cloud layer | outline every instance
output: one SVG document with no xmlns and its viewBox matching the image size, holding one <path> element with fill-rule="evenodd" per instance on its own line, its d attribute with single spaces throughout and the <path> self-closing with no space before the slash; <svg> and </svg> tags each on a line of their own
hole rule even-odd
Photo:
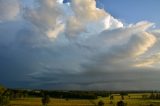
<svg viewBox="0 0 160 106">
<path fill-rule="evenodd" d="M 22 7 L 23 2 L 18 0 L 14 0 L 12 5 L 10 0 L 1 0 L 0 3 L 0 70 L 0 81 L 6 85 L 12 87 L 46 88 L 51 89 L 106 89 L 110 90 L 141 89 L 159 89 L 160 86 L 157 86 L 159 80 L 158 75 L 160 75 L 159 68 L 160 59 L 159 38 L 160 32 L 151 27 L 155 24 L 145 21 L 135 24 L 125 25 L 119 20 L 113 17 L 104 10 L 96 7 L 96 0 L 73 0 L 69 3 L 65 3 L 61 0 L 35 0 L 35 3 L 33 7 Z"/>
<path fill-rule="evenodd" d="M 7 20 L 11 20 L 15 19 L 18 14 L 19 14 L 20 10 L 20 5 L 18 1 L 19 0 L 1 0 L 0 3 L 0 21 Z"/>
</svg>

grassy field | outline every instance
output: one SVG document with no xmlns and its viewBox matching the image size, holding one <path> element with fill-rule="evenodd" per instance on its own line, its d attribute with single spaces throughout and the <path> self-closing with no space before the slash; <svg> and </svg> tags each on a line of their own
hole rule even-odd
<svg viewBox="0 0 160 106">
<path fill-rule="evenodd" d="M 105 105 L 103 106 L 116 106 L 116 103 L 121 100 L 121 96 L 117 95 L 114 95 L 114 100 L 112 100 L 112 104 L 111 105 L 111 101 L 109 97 L 104 98 L 100 97 L 98 99 L 94 100 L 88 100 L 84 99 L 84 100 L 71 99 L 67 100 L 63 99 L 58 99 L 50 98 L 50 104 L 49 102 L 48 106 L 96 106 L 100 100 L 104 101 Z M 142 99 L 142 95 L 144 95 L 144 94 L 129 94 L 128 96 L 124 96 L 124 100 L 123 100 L 127 105 L 128 106 L 150 106 L 150 104 L 153 104 L 153 106 L 160 106 L 160 100 L 146 100 Z M 41 102 L 41 98 L 25 98 L 23 99 L 17 99 L 10 101 L 10 106 L 42 106 Z M 148 94 L 145 94 L 145 96 L 146 95 Z"/>
</svg>

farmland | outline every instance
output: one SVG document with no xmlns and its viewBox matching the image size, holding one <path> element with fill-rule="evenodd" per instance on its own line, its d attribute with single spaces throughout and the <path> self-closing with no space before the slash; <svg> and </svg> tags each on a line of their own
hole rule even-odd
<svg viewBox="0 0 160 106">
<path fill-rule="evenodd" d="M 113 101 L 112 99 L 111 101 L 109 97 L 99 97 L 96 99 L 91 99 L 93 100 L 87 99 L 60 99 L 50 98 L 50 103 L 49 101 L 48 106 L 96 106 L 100 100 L 104 102 L 104 106 L 116 106 L 117 102 L 121 100 L 121 96 L 117 94 L 116 95 L 115 93 Z M 136 93 L 138 94 L 133 93 L 135 94 L 128 94 L 128 96 L 124 96 L 124 100 L 123 101 L 125 102 L 126 106 L 160 106 L 160 100 L 142 99 L 143 95 L 149 95 L 148 93 L 142 94 Z M 42 98 L 23 98 L 19 99 L 15 99 L 11 100 L 9 105 L 12 106 L 42 106 L 41 99 Z"/>
<path fill-rule="evenodd" d="M 160 106 L 160 92 L 158 91 L 63 91 L 45 90 L 35 90 L 13 89 L 9 89 L 2 87 L 0 89 L 0 106 Z M 121 102 L 119 101 L 123 102 L 123 105 L 117 105 L 118 102 Z"/>
</svg>

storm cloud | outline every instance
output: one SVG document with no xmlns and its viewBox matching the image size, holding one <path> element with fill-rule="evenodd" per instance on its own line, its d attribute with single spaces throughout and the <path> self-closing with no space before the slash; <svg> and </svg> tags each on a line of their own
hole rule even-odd
<svg viewBox="0 0 160 106">
<path fill-rule="evenodd" d="M 20 10 L 20 5 L 18 1 L 19 0 L 0 0 L 0 21 L 8 20 L 12 20 L 15 19 L 18 14 L 19 14 Z"/>
<path fill-rule="evenodd" d="M 160 41 L 159 37 L 160 33 L 158 29 L 154 30 L 153 26 L 156 24 L 146 21 L 139 22 L 135 24 L 125 24 L 104 10 L 96 7 L 96 0 L 72 0 L 68 3 L 65 3 L 61 0 L 36 0 L 32 7 L 24 7 L 23 2 L 18 0 L 13 0 L 12 6 L 10 0 L 1 0 L 0 3 L 0 73 L 0 82 L 9 87 L 36 88 L 59 89 L 75 89 L 82 90 L 91 89 L 120 90 L 155 89 L 159 89 L 158 83 L 160 74 L 159 70 L 160 56 L 160 49 L 158 45 Z"/>
</svg>

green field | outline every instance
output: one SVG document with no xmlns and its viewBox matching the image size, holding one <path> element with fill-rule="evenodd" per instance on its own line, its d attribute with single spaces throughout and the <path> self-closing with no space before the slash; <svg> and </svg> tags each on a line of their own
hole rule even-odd
<svg viewBox="0 0 160 106">
<path fill-rule="evenodd" d="M 98 102 L 101 100 L 106 104 L 103 106 L 116 106 L 116 103 L 121 100 L 121 96 L 119 95 L 114 95 L 114 99 L 112 100 L 112 104 L 110 103 L 111 101 L 109 97 L 104 97 L 106 98 L 98 97 L 100 98 L 93 100 L 81 99 L 77 100 L 79 99 L 67 99 L 69 100 L 64 99 L 60 99 L 50 98 L 50 104 L 49 102 L 48 106 L 97 106 Z M 128 96 L 124 96 L 124 100 L 123 100 L 127 105 L 125 106 L 150 106 L 151 103 L 154 106 L 160 106 L 160 100 L 154 100 L 142 99 L 142 95 L 144 95 L 144 94 L 129 94 Z M 10 101 L 10 106 L 42 106 L 41 102 L 41 98 L 24 98 L 22 99 L 15 99 Z M 145 94 L 145 96 L 146 95 L 148 94 Z"/>
</svg>

